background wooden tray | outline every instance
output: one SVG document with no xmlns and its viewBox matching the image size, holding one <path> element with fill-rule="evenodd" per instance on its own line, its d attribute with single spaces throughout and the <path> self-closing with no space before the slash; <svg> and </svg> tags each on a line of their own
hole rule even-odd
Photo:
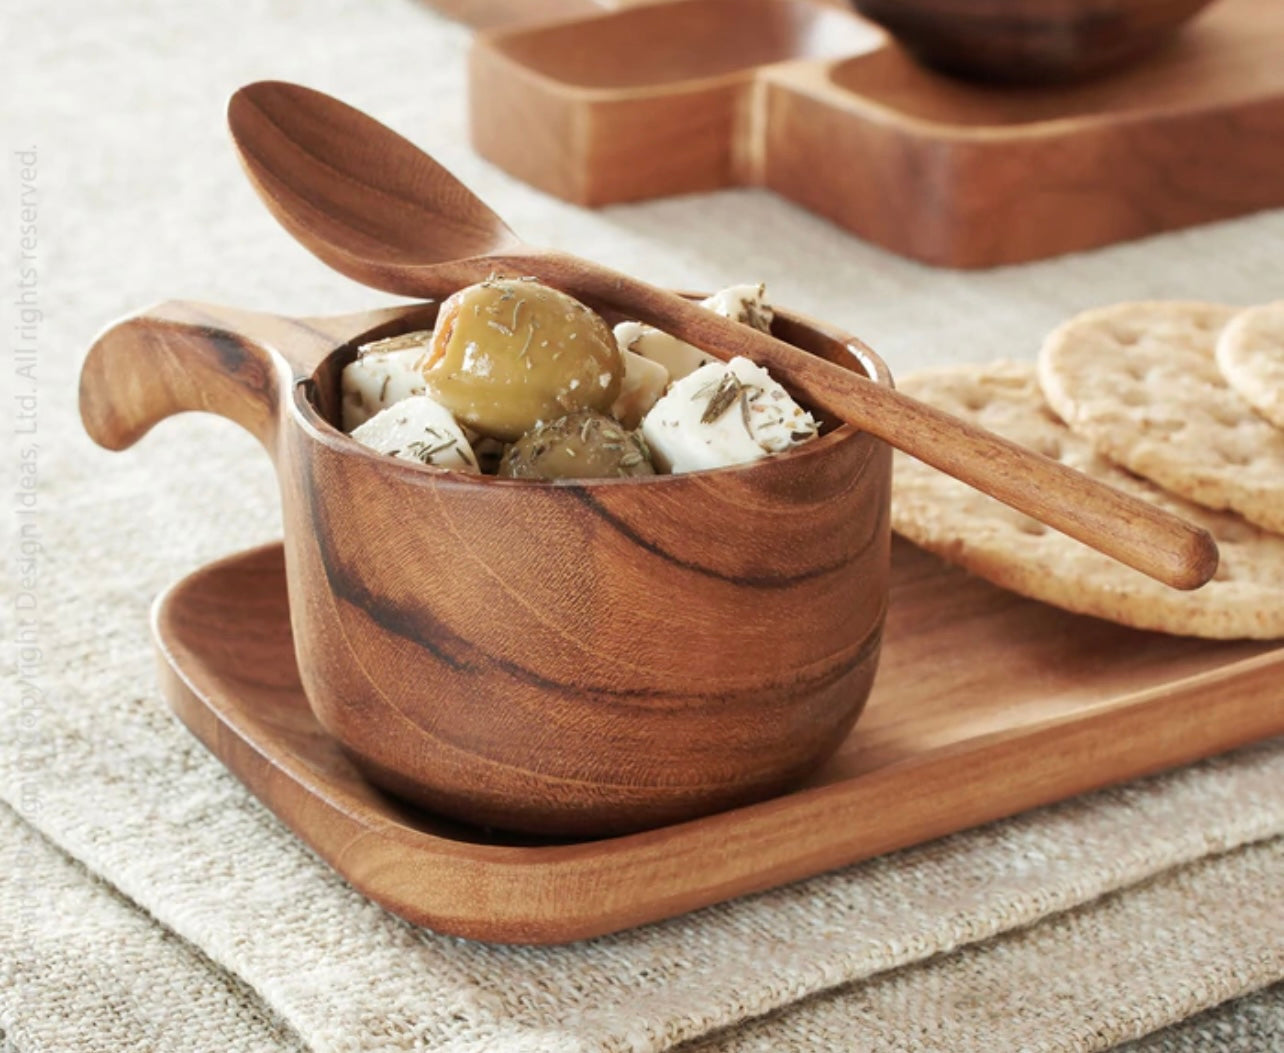
<svg viewBox="0 0 1284 1053">
<path fill-rule="evenodd" d="M 470 108 L 473 142 L 480 154 L 535 186 L 573 202 L 593 206 L 734 185 L 765 185 L 896 253 L 941 266 L 980 267 L 1032 260 L 1284 204 L 1284 5 L 1272 0 L 1220 0 L 1145 62 L 1082 85 L 1044 88 L 983 88 L 929 72 L 912 61 L 881 29 L 851 12 L 816 0 L 662 0 L 541 24 L 492 29 L 477 36 L 471 60 Z M 503 19 L 504 3 L 487 5 L 490 25 Z"/>
<path fill-rule="evenodd" d="M 210 565 L 177 584 L 157 601 L 153 621 L 164 693 L 183 721 L 265 804 L 355 887 L 400 916 L 444 932 L 493 941 L 549 943 L 594 936 L 666 917 L 946 834 L 1081 792 L 1186 762 L 1284 731 L 1284 647 L 1256 642 L 1210 642 L 1135 631 L 1039 605 L 977 580 L 898 539 L 894 544 L 891 604 L 880 671 L 866 712 L 834 759 L 803 788 L 770 801 L 670 827 L 613 839 L 572 843 L 537 842 L 459 826 L 401 805 L 368 785 L 312 716 L 300 686 L 293 653 L 281 547 L 275 544 Z"/>
</svg>

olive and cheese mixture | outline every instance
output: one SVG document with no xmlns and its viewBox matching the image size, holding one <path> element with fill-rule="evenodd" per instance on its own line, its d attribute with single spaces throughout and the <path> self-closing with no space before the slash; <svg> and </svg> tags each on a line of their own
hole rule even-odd
<svg viewBox="0 0 1284 1053">
<path fill-rule="evenodd" d="M 725 363 L 668 334 L 638 322 L 622 322 L 612 331 L 599 316 L 574 299 L 531 279 L 492 279 L 456 292 L 443 303 L 435 329 L 409 333 L 364 345 L 342 376 L 342 428 L 364 445 L 391 456 L 448 469 L 526 479 L 605 478 L 699 471 L 744 463 L 793 448 L 818 436 L 818 424 L 767 372 L 743 357 Z M 701 302 L 709 310 L 769 333 L 773 313 L 761 284 L 728 288 Z"/>
</svg>

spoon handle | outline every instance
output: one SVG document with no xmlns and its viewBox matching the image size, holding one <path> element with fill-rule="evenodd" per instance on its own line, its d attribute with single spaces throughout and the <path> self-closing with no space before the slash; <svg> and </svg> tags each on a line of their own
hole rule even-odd
<svg viewBox="0 0 1284 1053">
<path fill-rule="evenodd" d="M 1208 532 L 1160 508 L 1140 500 L 1029 449 L 820 358 L 806 354 L 770 336 L 721 317 L 678 296 L 578 258 L 542 252 L 521 262 L 541 278 L 589 301 L 627 309 L 631 314 L 723 359 L 742 354 L 763 366 L 811 405 L 849 423 L 1018 510 L 1166 584 L 1181 589 L 1194 589 L 1210 580 L 1218 565 L 1218 549 Z"/>
</svg>

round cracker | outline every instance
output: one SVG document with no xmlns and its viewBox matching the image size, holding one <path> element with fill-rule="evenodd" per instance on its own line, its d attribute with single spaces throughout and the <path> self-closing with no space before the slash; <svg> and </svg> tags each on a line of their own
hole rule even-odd
<svg viewBox="0 0 1284 1053">
<path fill-rule="evenodd" d="M 1277 428 L 1284 429 L 1284 300 L 1242 311 L 1224 329 L 1217 342 L 1216 361 L 1227 383 L 1264 418 Z"/>
<path fill-rule="evenodd" d="M 1169 493 L 1100 457 L 1088 440 L 1070 431 L 1045 402 L 1033 363 L 998 362 L 985 366 L 965 366 L 921 372 L 898 381 L 900 390 L 1057 459 L 1093 477 L 1175 513 L 1210 530 L 1220 546 L 1221 562 L 1214 580 L 1192 593 L 1172 589 L 1047 527 L 956 480 L 901 453 L 896 454 L 892 508 L 892 528 L 911 541 L 1006 589 L 1079 613 L 1100 617 L 1138 628 L 1213 638 L 1272 638 L 1284 636 L 1284 537 L 1267 532 L 1230 513 L 1211 511 Z"/>
<path fill-rule="evenodd" d="M 1086 436 L 1102 455 L 1188 499 L 1214 509 L 1229 509 L 1268 529 L 1284 533 L 1284 434 L 1264 420 L 1226 382 L 1216 364 L 1215 350 L 1220 334 L 1237 312 L 1236 308 L 1202 303 L 1129 303 L 1090 311 L 1071 319 L 1047 337 L 1039 358 L 1039 377 L 1047 400 L 1073 430 Z"/>
</svg>

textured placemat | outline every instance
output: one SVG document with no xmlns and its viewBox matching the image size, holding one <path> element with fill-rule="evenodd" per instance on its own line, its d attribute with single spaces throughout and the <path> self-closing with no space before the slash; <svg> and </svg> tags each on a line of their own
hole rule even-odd
<svg viewBox="0 0 1284 1053">
<path fill-rule="evenodd" d="M 687 1053 L 777 1053 L 796 1050 L 857 1049 L 870 1053 L 925 1049 L 980 1053 L 996 1050 L 1100 1050 L 1275 979 L 1284 965 L 1284 945 L 1277 936 L 1279 904 L 1284 901 L 1284 841 L 1277 840 L 1229 854 L 1202 860 L 1084 908 L 917 967 L 883 974 L 862 985 L 807 1001 L 779 1015 L 687 1047 Z"/>
<path fill-rule="evenodd" d="M 1277 984 L 1259 992 L 1231 1001 L 1138 1040 L 1116 1047 L 1116 1053 L 1249 1053 L 1270 1053 L 1284 1048 L 1284 984 Z"/>
<path fill-rule="evenodd" d="M 168 932 L 104 882 L 64 855 L 4 806 L 0 804 L 0 849 L 7 864 L 0 868 L 0 968 L 0 1052 L 150 1050 L 189 1053 L 271 1050 L 293 1053 L 307 1048 L 242 983 L 210 962 L 190 944 Z"/>
<path fill-rule="evenodd" d="M 1189 1011 L 1269 970 L 1281 952 L 1261 911 L 1280 895 L 1279 840 L 1173 870 L 1146 886 L 1054 917 L 1042 924 L 860 984 L 843 987 L 682 1046 L 686 1053 L 740 1053 L 759 1049 L 827 1052 L 838 1048 L 991 1050 L 997 1017 L 1006 1035 L 1026 1031 L 1019 1048 L 1098 1048 L 1174 1008 L 1166 1004 L 1156 1013 L 1154 991 L 1179 989 L 1180 1007 Z M 170 933 L 0 807 L 0 846 L 19 866 L 0 880 L 0 948 L 17 938 L 22 954 L 0 963 L 0 1028 L 13 1027 L 12 1042 L 0 1042 L 0 1053 L 56 1049 L 63 1053 L 93 1053 L 105 1049 L 180 1049 L 187 1053 L 295 1051 L 303 1047 L 250 990 Z M 1223 1053 L 1262 1053 L 1279 1048 L 1284 1034 L 1284 984 L 1220 1006 L 1120 1048 L 1128 1053 L 1183 1053 L 1213 1049 Z M 1117 943 L 1142 916 L 1161 937 L 1143 945 Z M 1091 986 L 1079 964 L 1062 968 L 1086 947 L 1092 954 Z M 993 988 L 994 976 L 1003 976 L 1006 986 Z M 1010 965 L 1025 962 L 1025 976 Z"/>
<path fill-rule="evenodd" d="M 862 979 L 933 958 L 1090 902 L 1178 866 L 1284 831 L 1284 746 L 1265 746 L 1168 777 L 1108 792 L 772 893 L 592 944 L 540 952 L 487 947 L 436 937 L 389 917 L 356 895 L 303 849 L 178 726 L 157 694 L 146 631 L 151 597 L 176 575 L 279 532 L 275 489 L 262 451 L 231 425 L 195 417 L 167 424 L 127 455 L 95 450 L 77 427 L 75 374 L 85 345 L 109 318 L 162 297 L 183 296 L 297 313 L 338 313 L 386 301 L 333 275 L 288 241 L 243 184 L 220 125 L 224 97 L 239 83 L 279 75 L 336 92 L 414 136 L 481 192 L 532 242 L 567 247 L 672 286 L 711 287 L 734 280 L 765 279 L 781 301 L 862 334 L 901 372 L 938 360 L 1032 357 L 1045 330 L 1071 311 L 1121 297 L 1182 296 L 1252 303 L 1278 296 L 1279 259 L 1284 258 L 1284 212 L 1023 269 L 974 275 L 935 273 L 876 252 L 766 194 L 751 190 L 588 213 L 550 201 L 481 163 L 467 150 L 462 92 L 465 33 L 408 3 L 267 0 L 224 8 L 140 1 L 113 5 L 110 15 L 85 0 L 52 6 L 21 0 L 6 25 L 23 28 L 0 71 L 4 142 L 36 151 L 36 438 L 14 437 L 15 455 L 4 457 L 3 492 L 15 494 L 18 443 L 38 445 L 37 648 L 28 661 L 8 648 L 30 687 L 0 697 L 0 794 L 31 824 L 253 992 L 266 1019 L 274 1014 L 314 1049 L 660 1049 Z M 1156 1013 L 1128 1018 L 1128 1002 L 1113 1003 L 1118 1034 L 1138 1033 L 1270 981 L 1271 963 L 1187 999 L 1183 978 Z M 17 208 L 0 209 L 0 244 L 20 264 L 22 218 Z M 14 544 L 6 547 L 6 577 L 12 594 L 28 565 Z M 992 984 L 1020 974 L 1020 956 L 992 958 Z M 23 190 L 17 155 L 8 160 L 5 201 L 18 201 Z M 1122 934 L 1144 948 L 1155 935 L 1146 925 Z M 72 958 L 47 955 L 43 983 Z M 0 943 L 0 958 L 17 961 L 16 938 Z M 84 1013 L 110 1013 L 110 993 Z M 80 938 L 52 927 L 42 940 Z M 6 295 L 6 323 L 20 321 Z"/>
</svg>

